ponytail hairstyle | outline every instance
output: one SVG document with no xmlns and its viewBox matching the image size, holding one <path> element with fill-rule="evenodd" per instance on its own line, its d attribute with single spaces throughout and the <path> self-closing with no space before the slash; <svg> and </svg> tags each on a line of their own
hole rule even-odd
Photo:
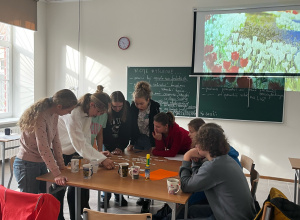
<svg viewBox="0 0 300 220">
<path fill-rule="evenodd" d="M 30 133 L 34 132 L 34 131 L 36 124 L 37 119 L 40 115 L 43 112 L 49 109 L 55 105 L 61 105 L 63 110 L 77 105 L 77 99 L 75 95 L 71 90 L 67 89 L 62 89 L 64 90 L 60 90 L 53 95 L 53 97 L 45 98 L 40 100 L 36 102 L 27 109 L 24 112 L 20 118 L 18 122 L 18 126 L 20 127 L 21 131 L 27 131 Z"/>
<path fill-rule="evenodd" d="M 218 125 L 214 123 L 207 123 L 200 127 L 195 138 L 195 142 L 198 146 L 197 147 L 202 150 L 207 151 L 208 151 L 211 157 L 215 157 L 223 155 L 226 155 L 229 151 L 230 147 L 226 137 L 225 137 L 223 129 Z"/>
<path fill-rule="evenodd" d="M 120 112 L 121 112 L 121 121 L 125 123 L 127 118 L 126 118 L 128 110 L 128 107 L 124 96 L 122 92 L 120 91 L 116 91 L 112 93 L 110 97 L 112 103 L 113 102 L 119 102 L 123 103 L 123 106 Z M 111 124 L 112 118 L 113 120 L 112 112 L 112 108 L 109 108 L 108 113 L 108 119 Z"/>
<path fill-rule="evenodd" d="M 198 131 L 201 126 L 205 124 L 205 121 L 201 118 L 196 118 L 192 120 L 188 123 L 188 126 L 192 127 L 195 131 L 196 132 Z"/>
<path fill-rule="evenodd" d="M 83 112 L 89 114 L 90 104 L 92 102 L 94 103 L 96 108 L 97 108 L 101 111 L 106 111 L 108 110 L 108 106 L 110 103 L 110 98 L 107 93 L 101 92 L 95 92 L 97 93 L 89 94 L 91 93 L 86 93 L 85 95 L 80 98 L 77 106 L 81 106 Z"/>
<path fill-rule="evenodd" d="M 98 85 L 97 88 L 96 93 L 101 92 L 103 92 L 104 88 L 102 85 Z"/>
<path fill-rule="evenodd" d="M 172 112 L 168 111 L 167 113 L 161 112 L 155 115 L 154 117 L 154 121 L 159 123 L 163 125 L 164 126 L 168 124 L 169 128 L 171 125 L 172 127 L 175 121 L 175 118 Z"/>
<path fill-rule="evenodd" d="M 145 81 L 139 81 L 141 82 L 137 82 L 136 86 L 135 84 L 135 89 L 133 93 L 133 99 L 138 98 L 144 98 L 146 100 L 150 100 L 151 98 L 151 87 L 149 83 Z"/>
</svg>

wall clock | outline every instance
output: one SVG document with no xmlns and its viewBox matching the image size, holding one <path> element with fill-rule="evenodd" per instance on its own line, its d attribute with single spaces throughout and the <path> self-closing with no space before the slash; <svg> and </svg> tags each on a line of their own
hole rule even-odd
<svg viewBox="0 0 300 220">
<path fill-rule="evenodd" d="M 125 37 L 121 37 L 118 41 L 118 45 L 120 49 L 124 50 L 128 49 L 130 45 L 130 41 L 129 38 Z"/>
</svg>

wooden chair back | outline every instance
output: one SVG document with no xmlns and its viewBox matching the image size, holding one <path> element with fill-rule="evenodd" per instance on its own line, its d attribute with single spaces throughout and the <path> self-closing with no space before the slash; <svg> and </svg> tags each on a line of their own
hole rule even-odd
<svg viewBox="0 0 300 220">
<path fill-rule="evenodd" d="M 253 168 L 254 170 L 254 166 L 255 166 L 254 162 L 251 158 L 247 156 L 242 154 L 241 157 L 240 164 L 241 162 L 242 167 L 249 171 L 250 174 Z"/>
<path fill-rule="evenodd" d="M 7 188 L 9 189 L 12 181 L 13 175 L 13 167 L 14 161 L 16 157 L 17 156 L 14 156 L 10 158 L 10 177 Z"/>
<path fill-rule="evenodd" d="M 152 218 L 152 214 L 150 213 L 132 214 L 120 214 L 110 213 L 100 212 L 84 208 L 83 213 L 83 220 L 99 220 L 97 219 L 106 220 L 147 220 L 151 220 Z"/>
<path fill-rule="evenodd" d="M 254 200 L 256 200 L 256 193 L 259 180 L 260 176 L 258 172 L 257 172 L 254 168 L 250 174 L 250 176 L 251 190 L 250 188 L 251 194 Z"/>
</svg>

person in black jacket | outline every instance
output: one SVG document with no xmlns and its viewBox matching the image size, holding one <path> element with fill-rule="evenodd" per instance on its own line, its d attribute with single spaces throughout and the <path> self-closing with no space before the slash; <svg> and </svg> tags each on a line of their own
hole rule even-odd
<svg viewBox="0 0 300 220">
<path fill-rule="evenodd" d="M 110 95 L 111 101 L 111 107 L 108 111 L 108 118 L 106 126 L 103 130 L 103 139 L 104 149 L 115 155 L 119 155 L 123 153 L 125 148 L 128 146 L 130 138 L 131 133 L 131 129 L 130 122 L 131 124 L 130 115 L 130 106 L 129 102 L 125 100 L 123 93 L 120 91 L 115 91 Z M 127 206 L 128 204 L 122 195 L 121 200 L 121 206 Z M 115 203 L 119 205 L 120 203 L 119 194 L 115 194 Z M 111 193 L 108 193 L 108 202 L 111 197 Z M 102 203 L 103 207 L 105 205 Z"/>
<path fill-rule="evenodd" d="M 150 84 L 144 81 L 140 81 L 135 85 L 135 89 L 133 93 L 133 97 L 134 101 L 132 103 L 130 107 L 131 115 L 131 127 L 132 125 L 131 134 L 131 139 L 130 144 L 127 148 L 128 151 L 132 151 L 133 149 L 148 150 L 155 146 L 155 140 L 152 135 L 154 131 L 154 126 L 153 122 L 154 120 L 154 116 L 160 112 L 159 108 L 160 104 L 156 102 L 151 99 L 151 91 Z M 150 208 L 150 199 L 139 198 L 136 203 L 138 205 L 142 205 L 141 213 L 148 213 Z"/>
<path fill-rule="evenodd" d="M 135 89 L 133 93 L 133 97 L 134 101 L 132 103 L 130 107 L 131 115 L 131 123 L 132 127 L 131 132 L 131 139 L 130 144 L 127 149 L 130 151 L 134 149 L 148 150 L 155 146 L 155 141 L 151 133 L 154 132 L 154 126 L 153 122 L 154 120 L 154 116 L 160 112 L 160 104 L 151 99 L 151 94 L 150 83 L 143 81 L 141 81 L 136 84 Z"/>
</svg>

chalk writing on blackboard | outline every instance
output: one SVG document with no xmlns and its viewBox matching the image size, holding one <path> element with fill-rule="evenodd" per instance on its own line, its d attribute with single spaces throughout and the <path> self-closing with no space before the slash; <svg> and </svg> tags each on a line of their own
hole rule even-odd
<svg viewBox="0 0 300 220">
<path fill-rule="evenodd" d="M 150 83 L 152 91 L 152 99 L 160 103 L 162 112 L 171 111 L 175 116 L 179 116 L 196 117 L 196 102 L 197 82 L 196 78 L 190 78 L 189 75 L 191 68 L 189 67 L 128 67 L 127 96 L 128 98 L 132 98 L 132 93 L 136 82 L 141 81 L 146 81 Z"/>
</svg>

